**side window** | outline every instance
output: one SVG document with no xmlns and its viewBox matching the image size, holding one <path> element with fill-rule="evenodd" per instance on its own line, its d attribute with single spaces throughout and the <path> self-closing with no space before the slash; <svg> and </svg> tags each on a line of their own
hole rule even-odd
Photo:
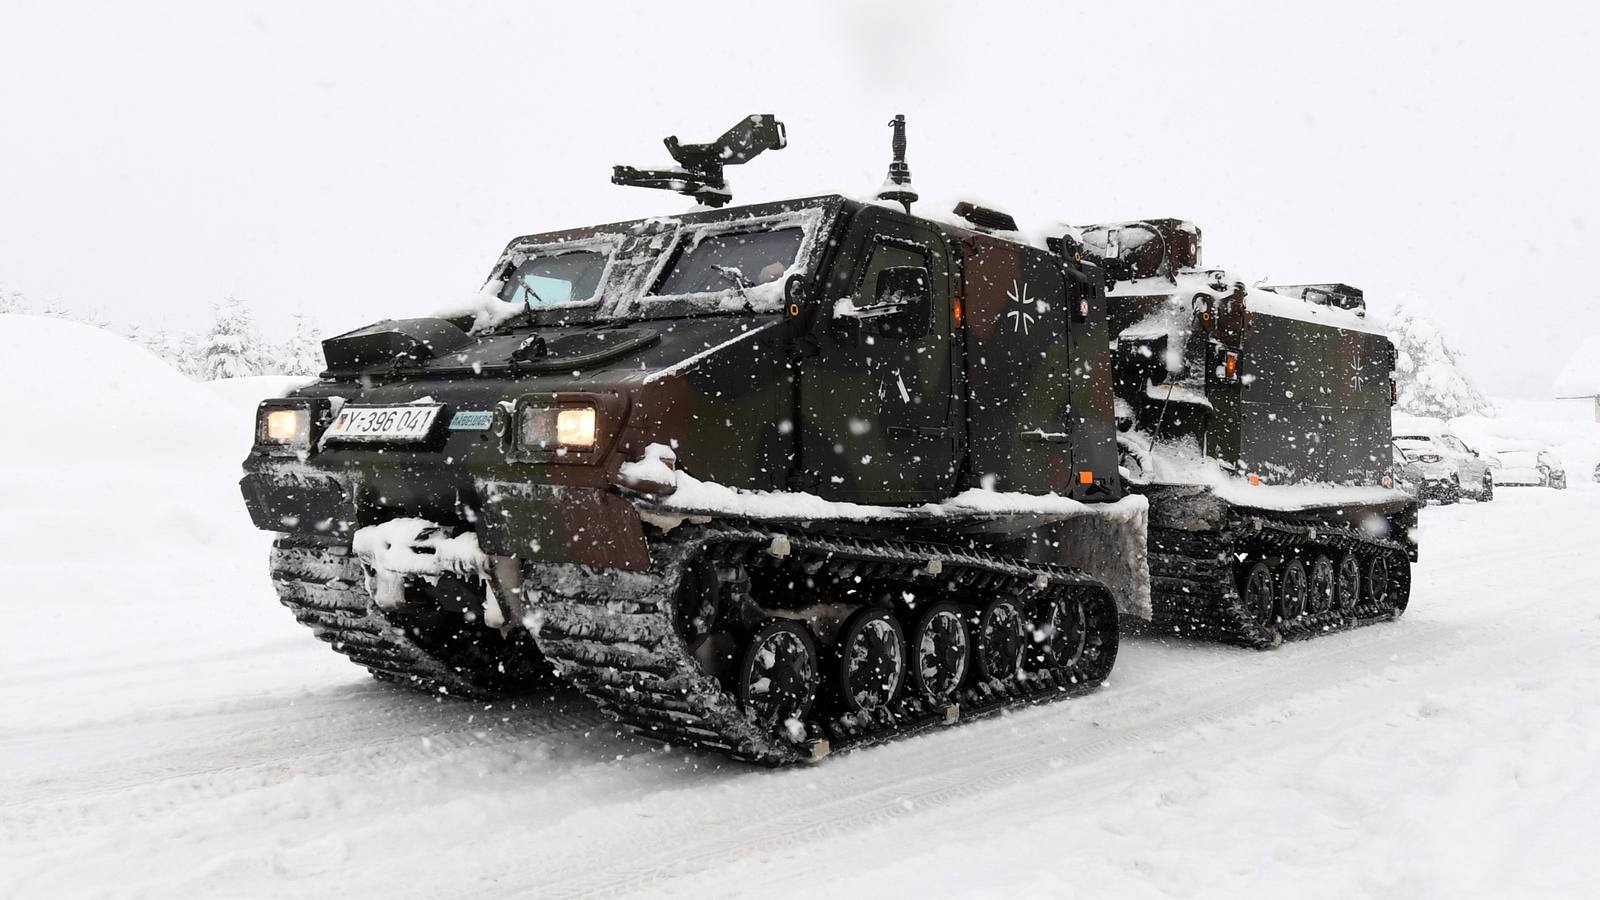
<svg viewBox="0 0 1600 900">
<path fill-rule="evenodd" d="M 933 319 L 934 279 L 930 264 L 930 255 L 923 247 L 908 243 L 890 242 L 880 237 L 876 242 L 859 286 L 855 303 L 858 309 L 877 309 L 888 303 L 894 304 L 897 310 L 863 319 L 866 334 L 901 340 L 916 340 L 928 336 Z"/>
<path fill-rule="evenodd" d="M 864 305 L 872 303 L 878 292 L 878 280 L 883 270 L 887 268 L 907 266 L 929 268 L 929 255 L 919 248 L 915 249 L 909 246 L 897 243 L 889 243 L 880 241 L 872 252 L 858 295 L 857 305 Z"/>
</svg>

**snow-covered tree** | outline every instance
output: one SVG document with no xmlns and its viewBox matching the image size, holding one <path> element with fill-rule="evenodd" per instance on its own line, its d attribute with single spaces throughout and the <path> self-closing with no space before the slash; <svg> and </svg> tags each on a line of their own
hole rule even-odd
<svg viewBox="0 0 1600 900">
<path fill-rule="evenodd" d="M 175 337 L 164 328 L 158 328 L 155 332 L 144 336 L 141 342 L 147 349 L 187 376 L 196 377 L 197 369 L 194 350 L 199 341 L 194 338 Z"/>
<path fill-rule="evenodd" d="M 1464 415 L 1494 413 L 1493 405 L 1474 383 L 1466 370 L 1464 355 L 1449 343 L 1422 303 L 1410 302 L 1399 305 L 1389 320 L 1388 331 L 1397 352 L 1396 374 L 1398 393 L 1397 409 L 1408 414 L 1446 419 Z"/>
<path fill-rule="evenodd" d="M 316 328 L 306 322 L 303 314 L 295 314 L 294 319 L 294 334 L 282 347 L 280 366 L 283 374 L 298 376 L 314 376 L 319 374 L 326 368 L 320 341 L 320 335 Z"/>
<path fill-rule="evenodd" d="M 15 313 L 24 313 L 28 311 L 26 300 L 21 291 L 14 289 L 10 290 L 0 287 L 0 314 Z"/>
<path fill-rule="evenodd" d="M 200 343 L 196 376 L 203 380 L 211 380 L 259 375 L 264 369 L 264 353 L 248 306 L 244 301 L 231 297 L 214 307 L 214 318 L 210 329 Z"/>
</svg>

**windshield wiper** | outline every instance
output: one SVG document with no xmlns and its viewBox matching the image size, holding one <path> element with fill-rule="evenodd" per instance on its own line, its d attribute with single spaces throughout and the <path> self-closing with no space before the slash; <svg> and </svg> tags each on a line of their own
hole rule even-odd
<svg viewBox="0 0 1600 900">
<path fill-rule="evenodd" d="M 734 285 L 742 299 L 748 312 L 754 312 L 754 306 L 748 294 L 749 283 L 740 268 L 720 265 L 713 267 L 720 277 Z"/>
<path fill-rule="evenodd" d="M 524 310 L 518 315 L 500 323 L 490 330 L 490 333 L 507 333 L 518 327 L 537 324 L 536 310 L 533 304 L 528 299 L 529 295 L 540 304 L 545 302 L 532 287 L 524 282 L 520 286 L 526 293 L 524 300 Z"/>
</svg>

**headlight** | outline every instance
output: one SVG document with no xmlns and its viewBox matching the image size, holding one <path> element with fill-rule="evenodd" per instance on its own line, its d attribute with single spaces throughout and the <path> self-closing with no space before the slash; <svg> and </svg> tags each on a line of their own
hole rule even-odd
<svg viewBox="0 0 1600 900">
<path fill-rule="evenodd" d="M 594 446 L 596 437 L 596 409 L 591 406 L 560 409 L 557 415 L 556 422 L 557 441 L 560 446 L 581 449 L 589 449 Z"/>
<path fill-rule="evenodd" d="M 595 448 L 597 435 L 597 414 L 594 406 L 585 404 L 550 407 L 528 405 L 522 408 L 518 430 L 519 442 L 524 449 L 539 451 L 589 450 Z"/>
<path fill-rule="evenodd" d="M 292 401 L 264 401 L 258 408 L 256 428 L 256 445 L 269 452 L 288 453 L 297 453 L 309 451 L 311 441 L 311 409 L 309 403 Z"/>
</svg>

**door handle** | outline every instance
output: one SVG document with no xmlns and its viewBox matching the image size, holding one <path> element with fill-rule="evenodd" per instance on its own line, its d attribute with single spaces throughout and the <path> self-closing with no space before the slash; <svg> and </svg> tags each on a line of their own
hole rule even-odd
<svg viewBox="0 0 1600 900">
<path fill-rule="evenodd" d="M 1039 427 L 1031 430 L 1023 432 L 1021 436 L 1025 442 L 1038 443 L 1065 444 L 1070 442 L 1070 435 L 1065 432 L 1045 431 Z"/>
<path fill-rule="evenodd" d="M 915 436 L 935 438 L 945 437 L 949 432 L 949 426 L 888 426 L 886 430 L 890 436 Z"/>
</svg>

